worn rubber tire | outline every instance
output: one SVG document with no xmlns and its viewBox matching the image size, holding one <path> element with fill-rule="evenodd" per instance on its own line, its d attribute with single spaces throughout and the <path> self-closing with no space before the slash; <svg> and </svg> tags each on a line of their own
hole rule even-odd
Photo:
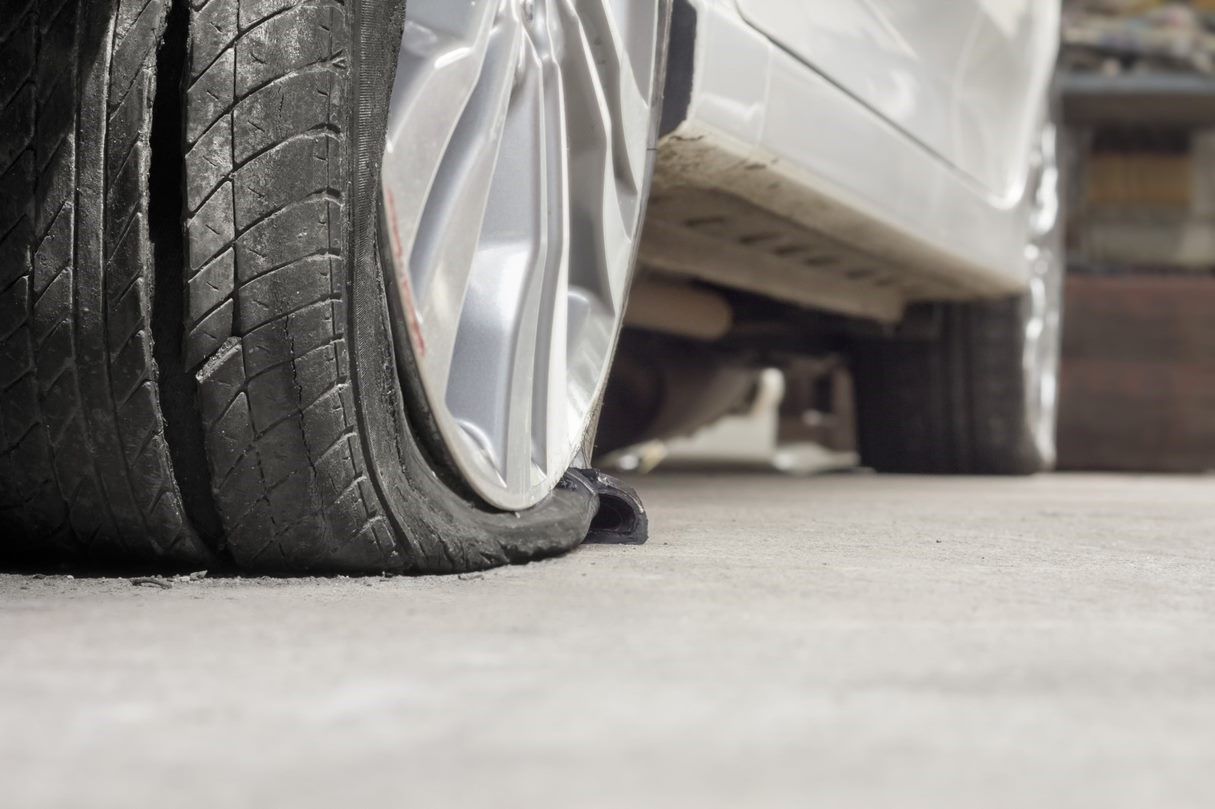
<svg viewBox="0 0 1215 809">
<path fill-rule="evenodd" d="M 3 527 L 2 556 L 75 557 L 176 566 L 209 564 L 214 557 L 189 521 L 167 443 L 153 343 L 153 252 L 148 233 L 151 111 L 155 86 L 156 48 L 165 24 L 167 0 L 4 0 L 0 20 L 0 523 Z"/>
<path fill-rule="evenodd" d="M 853 368 L 857 406 L 859 451 L 862 463 L 878 471 L 902 473 L 1027 475 L 1047 470 L 1054 462 L 1039 450 L 1030 427 L 1022 362 L 1027 301 L 1017 298 L 998 301 L 940 305 L 932 315 L 939 329 L 934 339 L 917 338 L 860 341 L 853 350 Z"/>
<path fill-rule="evenodd" d="M 380 252 L 378 179 L 390 94 L 405 12 L 399 0 L 354 0 L 343 5 L 329 0 L 196 0 L 191 14 L 185 109 L 188 364 L 196 373 L 214 495 L 226 532 L 226 550 L 241 567 L 262 571 L 457 572 L 519 562 L 567 550 L 583 540 L 595 508 L 594 495 L 573 476 L 540 504 L 519 514 L 496 511 L 447 483 L 448 471 L 426 450 L 418 408 L 407 407 L 399 373 L 409 373 L 409 358 L 396 358 Z"/>
</svg>

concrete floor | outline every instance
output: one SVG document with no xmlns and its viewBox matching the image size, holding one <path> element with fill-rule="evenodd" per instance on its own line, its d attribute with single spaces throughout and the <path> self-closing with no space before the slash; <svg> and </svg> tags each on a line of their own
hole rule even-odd
<svg viewBox="0 0 1215 809">
<path fill-rule="evenodd" d="M 355 807 L 375 799 L 399 806 L 1078 806 L 1215 806 L 1215 478 L 1050 477 L 998 481 L 833 476 L 794 480 L 766 474 L 653 476 L 639 482 L 652 510 L 654 537 L 646 547 L 586 547 L 563 559 L 461 579 L 365 580 L 202 580 L 162 589 L 109 580 L 0 576 L 0 800 L 6 807 Z"/>
</svg>

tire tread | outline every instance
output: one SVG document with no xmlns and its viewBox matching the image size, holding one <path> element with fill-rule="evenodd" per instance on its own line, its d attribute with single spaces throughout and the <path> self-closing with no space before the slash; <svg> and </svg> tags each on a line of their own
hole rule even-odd
<svg viewBox="0 0 1215 809">
<path fill-rule="evenodd" d="M 0 378 L 13 380 L 3 393 L 0 426 L 0 518 L 25 541 L 15 552 L 26 554 L 83 554 L 113 560 L 203 565 L 213 557 L 191 528 L 182 506 L 164 436 L 151 343 L 152 273 L 146 186 L 156 50 L 164 27 L 167 0 L 113 0 L 107 3 L 29 1 L 0 41 L 0 57 L 23 82 L 0 110 L 0 120 L 18 120 L 23 126 L 0 129 L 0 156 L 9 156 L 10 204 L 0 204 L 0 228 L 13 219 L 0 247 L 9 305 L 19 318 L 0 341 Z"/>
<path fill-rule="evenodd" d="M 395 545 L 357 447 L 358 428 L 351 399 L 343 290 L 346 147 L 341 102 L 348 61 L 344 7 L 331 1 L 267 2 L 211 0 L 194 4 L 187 95 L 188 272 L 189 356 L 197 368 L 212 479 L 233 557 L 245 567 L 305 569 L 317 566 L 358 569 L 391 567 Z M 325 102 L 294 103 L 308 91 Z M 291 110 L 280 120 L 266 113 L 271 108 Z M 214 268 L 231 261 L 231 272 Z"/>
<path fill-rule="evenodd" d="M 1028 427 L 1021 357 L 1023 342 L 1023 301 L 1019 298 L 999 301 L 940 305 L 937 309 L 939 332 L 936 339 L 866 340 L 857 344 L 854 357 L 861 462 L 880 471 L 903 473 L 1024 475 L 1042 471 L 1048 463 L 1038 453 Z"/>
</svg>

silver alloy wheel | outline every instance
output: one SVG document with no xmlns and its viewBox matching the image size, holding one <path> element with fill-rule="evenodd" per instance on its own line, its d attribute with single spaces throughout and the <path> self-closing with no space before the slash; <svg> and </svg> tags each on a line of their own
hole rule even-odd
<svg viewBox="0 0 1215 809">
<path fill-rule="evenodd" d="M 604 384 L 621 322 L 644 202 L 643 194 L 655 113 L 660 4 L 654 0 L 409 0 L 390 112 L 382 177 L 383 204 L 400 310 L 427 402 L 448 453 L 472 488 L 493 506 L 516 511 L 536 504 L 553 489 L 581 447 L 593 408 Z"/>
<path fill-rule="evenodd" d="M 1026 379 L 1027 415 L 1032 436 L 1040 456 L 1046 464 L 1053 465 L 1056 457 L 1056 430 L 1064 265 L 1065 261 L 1062 233 L 1058 132 L 1055 124 L 1048 122 L 1043 128 L 1036 151 L 1036 186 L 1030 202 L 1029 235 L 1025 254 L 1031 270 L 1023 361 L 1023 370 Z"/>
</svg>

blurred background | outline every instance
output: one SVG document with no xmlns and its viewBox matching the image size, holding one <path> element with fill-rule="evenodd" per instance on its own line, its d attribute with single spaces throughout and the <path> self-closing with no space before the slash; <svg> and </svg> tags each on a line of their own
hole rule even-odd
<svg viewBox="0 0 1215 809">
<path fill-rule="evenodd" d="M 1058 465 L 1061 470 L 1193 473 L 1215 471 L 1215 0 L 1065 0 L 1058 115 L 1064 126 L 1068 269 L 1059 406 Z M 673 344 L 646 327 L 663 317 L 660 294 L 643 296 L 651 305 L 634 307 L 605 406 L 601 432 L 613 466 L 628 471 L 704 463 L 769 467 L 792 472 L 856 469 L 854 404 L 848 368 L 843 358 L 771 357 L 772 367 L 756 376 L 749 363 L 718 351 L 698 350 L 694 341 Z M 704 301 L 705 342 L 713 339 L 713 300 Z"/>
</svg>

